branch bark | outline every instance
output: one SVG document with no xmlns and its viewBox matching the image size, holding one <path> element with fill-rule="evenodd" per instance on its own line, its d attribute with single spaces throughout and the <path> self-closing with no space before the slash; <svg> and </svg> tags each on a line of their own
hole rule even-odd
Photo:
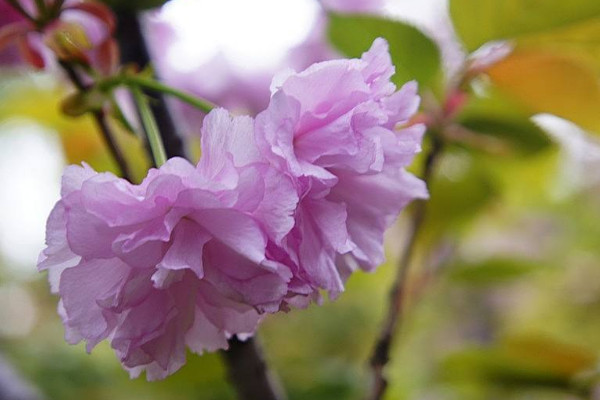
<svg viewBox="0 0 600 400">
<path fill-rule="evenodd" d="M 146 66 L 150 63 L 150 55 L 144 37 L 143 31 L 138 14 L 132 10 L 115 10 L 118 17 L 117 31 L 116 35 L 121 51 L 121 58 L 123 63 L 132 63 L 136 64 L 142 68 Z M 185 157 L 185 150 L 183 142 L 181 138 L 177 133 L 176 126 L 172 118 L 165 98 L 161 94 L 145 92 L 151 95 L 155 99 L 150 106 L 155 117 L 168 158 L 177 157 L 175 156 Z"/>
<path fill-rule="evenodd" d="M 256 339 L 251 338 L 245 341 L 240 340 L 234 336 L 229 342 L 229 349 L 226 351 L 222 351 L 222 356 L 227 368 L 229 378 L 237 393 L 240 400 L 285 400 L 286 396 L 281 386 L 269 369 L 263 355 L 262 348 Z"/>
<path fill-rule="evenodd" d="M 408 237 L 397 266 L 397 274 L 390 291 L 387 313 L 381 330 L 372 353 L 370 361 L 372 380 L 372 386 L 366 400 L 378 400 L 382 399 L 388 385 L 384 370 L 390 359 L 390 350 L 393 343 L 395 333 L 400 329 L 404 314 L 404 305 L 407 288 L 407 280 L 409 268 L 416 245 L 418 236 L 425 219 L 427 201 L 420 200 L 414 206 Z M 422 178 L 428 185 L 437 160 L 442 150 L 442 144 L 439 139 L 432 135 L 432 146 L 425 160 Z"/>
<path fill-rule="evenodd" d="M 120 170 L 121 176 L 131 182 L 133 182 L 131 171 L 123 153 L 116 142 L 115 136 L 110 127 L 103 111 L 93 111 L 93 118 L 99 130 L 104 141 Z M 74 86 L 80 91 L 85 91 L 86 88 L 80 77 L 72 66 L 64 61 L 59 63 Z"/>
</svg>

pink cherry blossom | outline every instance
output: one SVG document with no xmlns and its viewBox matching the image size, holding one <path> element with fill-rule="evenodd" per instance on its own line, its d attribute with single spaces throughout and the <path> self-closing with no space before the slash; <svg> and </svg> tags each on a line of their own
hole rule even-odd
<svg viewBox="0 0 600 400">
<path fill-rule="evenodd" d="M 225 110 L 215 110 L 207 116 L 203 130 L 203 160 L 197 167 L 180 158 L 171 159 L 159 169 L 152 169 L 140 185 L 134 185 L 109 173 L 97 173 L 87 166 L 69 166 L 63 177 L 61 198 L 50 215 L 47 227 L 47 248 L 41 253 L 38 268 L 48 271 L 52 290 L 61 296 L 59 308 L 66 330 L 66 338 L 69 343 L 86 342 L 88 351 L 107 338 L 123 364 L 135 377 L 145 370 L 149 380 L 162 379 L 184 365 L 186 346 L 196 354 L 227 347 L 227 338 L 234 334 L 249 335 L 253 333 L 263 313 L 279 311 L 281 301 L 287 294 L 291 272 L 285 265 L 266 258 L 267 247 L 272 240 L 275 245 L 291 229 L 297 198 L 291 180 L 260 162 L 257 149 L 253 150 L 253 121 L 247 117 L 231 118 Z"/>
<path fill-rule="evenodd" d="M 264 155 L 274 165 L 295 179 L 300 200 L 296 214 L 295 226 L 283 241 L 283 257 L 294 273 L 291 290 L 301 296 L 315 296 L 316 290 L 324 289 L 335 295 L 343 291 L 345 278 L 357 267 L 371 271 L 384 260 L 383 232 L 394 222 L 402 208 L 414 199 L 427 197 L 426 184 L 404 170 L 419 150 L 424 127 L 420 124 L 398 129 L 408 124 L 420 104 L 416 84 L 411 81 L 397 91 L 390 79 L 394 72 L 386 41 L 377 38 L 370 50 L 359 59 L 329 61 L 316 64 L 299 73 L 290 73 L 275 79 L 270 106 L 257 116 L 256 127 L 257 141 Z"/>
</svg>

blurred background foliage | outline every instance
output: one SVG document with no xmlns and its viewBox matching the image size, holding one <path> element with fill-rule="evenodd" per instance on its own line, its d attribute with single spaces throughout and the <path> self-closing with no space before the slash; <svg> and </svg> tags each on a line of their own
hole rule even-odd
<svg viewBox="0 0 600 400">
<path fill-rule="evenodd" d="M 339 52 L 358 57 L 378 35 L 387 38 L 397 70 L 396 81 L 419 80 L 424 114 L 435 119 L 447 142 L 430 186 L 432 196 L 409 282 L 408 316 L 394 346 L 388 373 L 391 384 L 387 399 L 459 400 L 498 399 L 600 399 L 600 144 L 594 135 L 600 134 L 600 3 L 596 0 L 450 0 L 447 9 L 453 28 L 442 32 L 443 22 L 426 27 L 403 15 L 388 16 L 331 14 L 327 21 L 329 40 Z M 218 354 L 189 355 L 186 367 L 163 382 L 130 381 L 105 342 L 87 356 L 82 345 L 69 347 L 63 340 L 63 329 L 55 310 L 57 299 L 49 294 L 45 276 L 35 274 L 35 248 L 31 247 L 32 223 L 43 227 L 43 219 L 57 197 L 61 165 L 85 161 L 100 171 L 116 169 L 89 119 L 62 117 L 58 106 L 69 88 L 51 76 L 12 70 L 2 72 L 0 84 L 0 155 L 0 177 L 3 186 L 0 240 L 0 354 L 47 399 L 233 399 Z M 259 332 L 269 360 L 283 381 L 291 399 L 361 399 L 368 384 L 367 363 L 382 317 L 399 250 L 405 238 L 408 212 L 388 234 L 388 262 L 373 274 L 354 274 L 340 299 L 304 310 L 268 317 Z M 140 141 L 122 130 L 118 136 L 140 180 L 148 166 Z M 480 47 L 496 41 L 508 41 L 512 52 L 489 62 Z M 446 109 L 457 94 L 462 105 L 455 111 Z M 434 6 L 446 12 L 445 1 L 429 1 Z M 161 2 L 135 2 L 135 6 L 154 6 Z M 413 171 L 420 173 L 421 158 L 416 159 Z M 453 45 L 461 50 L 448 56 Z M 26 132 L 33 139 L 21 142 Z M 569 123 L 541 113 L 562 117 Z"/>
</svg>

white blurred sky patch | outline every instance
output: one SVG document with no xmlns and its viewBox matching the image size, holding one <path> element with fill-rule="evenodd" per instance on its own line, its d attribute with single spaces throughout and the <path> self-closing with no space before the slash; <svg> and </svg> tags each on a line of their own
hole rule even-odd
<svg viewBox="0 0 600 400">
<path fill-rule="evenodd" d="M 173 23 L 180 40 L 169 52 L 167 56 L 173 68 L 183 71 L 192 71 L 213 58 L 220 52 L 232 63 L 249 70 L 272 68 L 279 64 L 286 54 L 287 50 L 303 42 L 307 37 L 319 14 L 319 6 L 316 0 L 218 0 L 172 0 L 163 7 L 161 18 Z"/>
<path fill-rule="evenodd" d="M 302 43 L 311 32 L 320 15 L 320 6 L 317 0 L 180 0 L 172 0 L 162 8 L 160 18 L 173 23 L 180 41 L 166 54 L 172 68 L 184 72 L 192 71 L 207 62 L 220 53 L 229 61 L 240 68 L 252 71 L 276 68 L 284 58 L 288 50 Z M 440 20 L 446 18 L 446 0 L 387 0 L 384 11 L 387 15 L 404 19 L 430 30 L 440 26 Z M 443 36 L 447 33 L 439 32 Z"/>
<path fill-rule="evenodd" d="M 29 275 L 35 273 L 35 266 L 38 255 L 44 244 L 45 222 L 53 205 L 59 196 L 61 174 L 64 164 L 60 143 L 54 132 L 50 131 L 31 121 L 14 119 L 0 125 L 0 208 L 0 250 L 2 258 L 8 268 L 20 274 Z"/>
<path fill-rule="evenodd" d="M 440 15 L 445 12 L 446 0 L 387 0 L 385 8 L 388 13 L 402 17 L 407 20 L 412 21 L 418 24 L 429 26 L 436 22 Z"/>
</svg>

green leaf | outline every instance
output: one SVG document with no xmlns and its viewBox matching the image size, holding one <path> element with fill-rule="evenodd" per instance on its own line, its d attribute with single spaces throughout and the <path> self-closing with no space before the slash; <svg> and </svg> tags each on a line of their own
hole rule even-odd
<svg viewBox="0 0 600 400">
<path fill-rule="evenodd" d="M 469 101 L 457 118 L 457 122 L 472 131 L 498 140 L 503 144 L 508 146 L 517 153 L 527 155 L 548 148 L 552 143 L 547 134 L 529 119 L 532 114 L 500 94 L 495 88 L 490 88 L 483 96 L 471 95 Z"/>
<path fill-rule="evenodd" d="M 502 40 L 559 28 L 591 18 L 600 16 L 600 1 L 596 0 L 498 0 L 450 0 L 450 11 L 456 31 L 469 51 L 473 51 L 485 43 L 494 40 Z"/>
<path fill-rule="evenodd" d="M 533 364 L 528 360 L 520 360 L 509 356 L 500 349 L 494 348 L 471 348 L 449 355 L 441 365 L 440 378 L 444 381 L 450 382 L 465 381 L 477 381 L 487 384 L 498 385 L 509 388 L 539 387 L 543 386 L 561 389 L 569 389 L 569 380 L 557 374 L 546 371 Z"/>
<path fill-rule="evenodd" d="M 431 39 L 418 29 L 408 24 L 383 18 L 368 16 L 331 14 L 329 25 L 329 37 L 334 46 L 347 56 L 356 58 L 369 49 L 373 41 L 379 37 L 385 38 L 389 44 L 392 61 L 396 68 L 396 72 L 392 80 L 395 84 L 400 85 L 410 80 L 417 80 L 422 87 L 438 87 L 441 81 L 442 75 L 439 49 Z"/>
<path fill-rule="evenodd" d="M 449 276 L 452 280 L 463 283 L 482 286 L 502 284 L 516 280 L 526 276 L 539 269 L 539 264 L 528 260 L 499 258 L 493 258 L 481 262 L 473 263 L 457 263 L 448 268 L 449 272 Z"/>
<path fill-rule="evenodd" d="M 467 380 L 484 382 L 506 388 L 524 388 L 542 387 L 560 389 L 570 392 L 579 390 L 574 379 L 578 374 L 594 368 L 597 361 L 595 350 L 563 342 L 544 336 L 532 334 L 508 337 L 501 342 L 489 347 L 469 348 L 452 354 L 442 363 L 441 378 L 447 381 L 462 381 Z"/>
</svg>

